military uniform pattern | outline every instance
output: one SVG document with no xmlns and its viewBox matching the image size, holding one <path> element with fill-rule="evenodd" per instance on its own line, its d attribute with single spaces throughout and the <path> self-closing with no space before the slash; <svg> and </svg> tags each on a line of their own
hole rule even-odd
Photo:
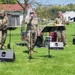
<svg viewBox="0 0 75 75">
<path fill-rule="evenodd" d="M 32 20 L 30 19 L 29 21 L 28 18 L 27 21 L 27 25 L 26 36 L 27 46 L 29 50 L 33 50 L 37 37 L 37 28 L 38 30 L 37 26 L 38 22 L 37 18 L 33 18 Z M 30 20 L 31 20 L 31 22 L 30 21 Z"/>
<path fill-rule="evenodd" d="M 64 42 L 62 43 L 66 44 L 66 31 L 64 30 L 62 31 L 57 31 L 57 35 L 59 43 L 60 42 Z M 62 19 L 58 18 L 55 19 L 55 22 L 56 26 L 64 26 L 66 21 L 67 20 L 63 17 Z"/>
<path fill-rule="evenodd" d="M 4 45 L 6 39 L 7 33 L 7 29 L 6 26 L 7 28 L 9 21 L 8 23 L 8 19 L 7 16 L 2 17 L 4 18 L 0 18 L 0 44 Z"/>
</svg>

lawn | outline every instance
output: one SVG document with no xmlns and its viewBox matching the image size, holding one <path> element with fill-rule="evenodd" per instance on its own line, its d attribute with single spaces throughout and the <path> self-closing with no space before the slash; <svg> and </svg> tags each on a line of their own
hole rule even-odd
<svg viewBox="0 0 75 75">
<path fill-rule="evenodd" d="M 28 55 L 26 46 L 18 46 L 15 44 L 21 42 L 21 39 L 20 28 L 16 28 L 18 29 L 12 31 L 11 34 L 12 32 L 11 43 L 12 41 L 11 46 L 11 48 L 15 49 L 14 50 L 15 56 L 16 58 L 14 62 L 0 62 L 0 75 L 75 75 L 75 45 L 73 45 L 73 41 L 72 41 L 75 36 L 75 23 L 71 23 L 68 25 L 66 25 L 66 35 L 67 45 L 69 46 L 64 47 L 64 50 L 51 50 L 51 56 L 49 59 L 48 54 L 48 48 L 43 48 L 45 47 L 39 48 L 35 47 L 34 50 L 38 52 L 33 54 L 33 59 L 30 60 L 28 59 L 29 55 Z M 5 45 L 6 47 L 9 42 L 9 32 L 8 30 L 8 34 Z"/>
</svg>

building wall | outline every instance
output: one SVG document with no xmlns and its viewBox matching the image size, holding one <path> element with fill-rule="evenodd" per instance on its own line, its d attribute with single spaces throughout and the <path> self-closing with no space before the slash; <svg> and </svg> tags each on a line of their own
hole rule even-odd
<svg viewBox="0 0 75 75">
<path fill-rule="evenodd" d="M 14 15 L 8 14 L 9 24 L 9 26 L 19 26 L 21 23 L 20 19 L 20 15 Z"/>
<path fill-rule="evenodd" d="M 20 26 L 22 24 L 23 18 L 23 14 L 21 14 L 19 18 L 20 18 Z"/>
</svg>

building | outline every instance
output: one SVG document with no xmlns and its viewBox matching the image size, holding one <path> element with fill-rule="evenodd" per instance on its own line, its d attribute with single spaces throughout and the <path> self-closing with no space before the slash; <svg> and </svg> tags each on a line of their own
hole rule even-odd
<svg viewBox="0 0 75 75">
<path fill-rule="evenodd" d="M 21 25 L 22 23 L 23 18 L 23 14 L 18 12 L 11 12 L 13 13 L 8 13 L 9 25 L 10 26 L 16 26 L 16 27 Z"/>
<path fill-rule="evenodd" d="M 5 10 L 7 13 L 9 21 L 9 26 L 20 26 L 22 24 L 23 16 L 23 12 L 22 14 L 23 8 L 18 4 L 0 4 L 0 10 Z M 30 6 L 30 4 L 28 4 L 26 10 L 28 10 Z M 24 4 L 21 5 L 24 6 Z"/>
</svg>

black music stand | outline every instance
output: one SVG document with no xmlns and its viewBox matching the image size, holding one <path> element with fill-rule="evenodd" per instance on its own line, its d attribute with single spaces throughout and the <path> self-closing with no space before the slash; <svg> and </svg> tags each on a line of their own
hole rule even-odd
<svg viewBox="0 0 75 75">
<path fill-rule="evenodd" d="M 47 26 L 41 31 L 44 32 L 52 32 L 57 30 L 58 31 L 66 30 L 65 26 Z M 48 51 L 48 55 L 50 58 L 50 46 L 49 48 L 50 44 L 49 42 Z"/>
<path fill-rule="evenodd" d="M 47 26 L 41 31 L 44 32 L 52 32 L 56 30 L 61 31 L 62 30 L 66 30 L 65 26 Z"/>
<path fill-rule="evenodd" d="M 9 38 L 9 42 L 7 46 L 9 50 L 10 48 L 11 50 L 11 30 L 14 30 L 18 27 L 13 26 L 15 27 L 9 26 L 8 26 L 7 30 L 10 30 Z"/>
</svg>

